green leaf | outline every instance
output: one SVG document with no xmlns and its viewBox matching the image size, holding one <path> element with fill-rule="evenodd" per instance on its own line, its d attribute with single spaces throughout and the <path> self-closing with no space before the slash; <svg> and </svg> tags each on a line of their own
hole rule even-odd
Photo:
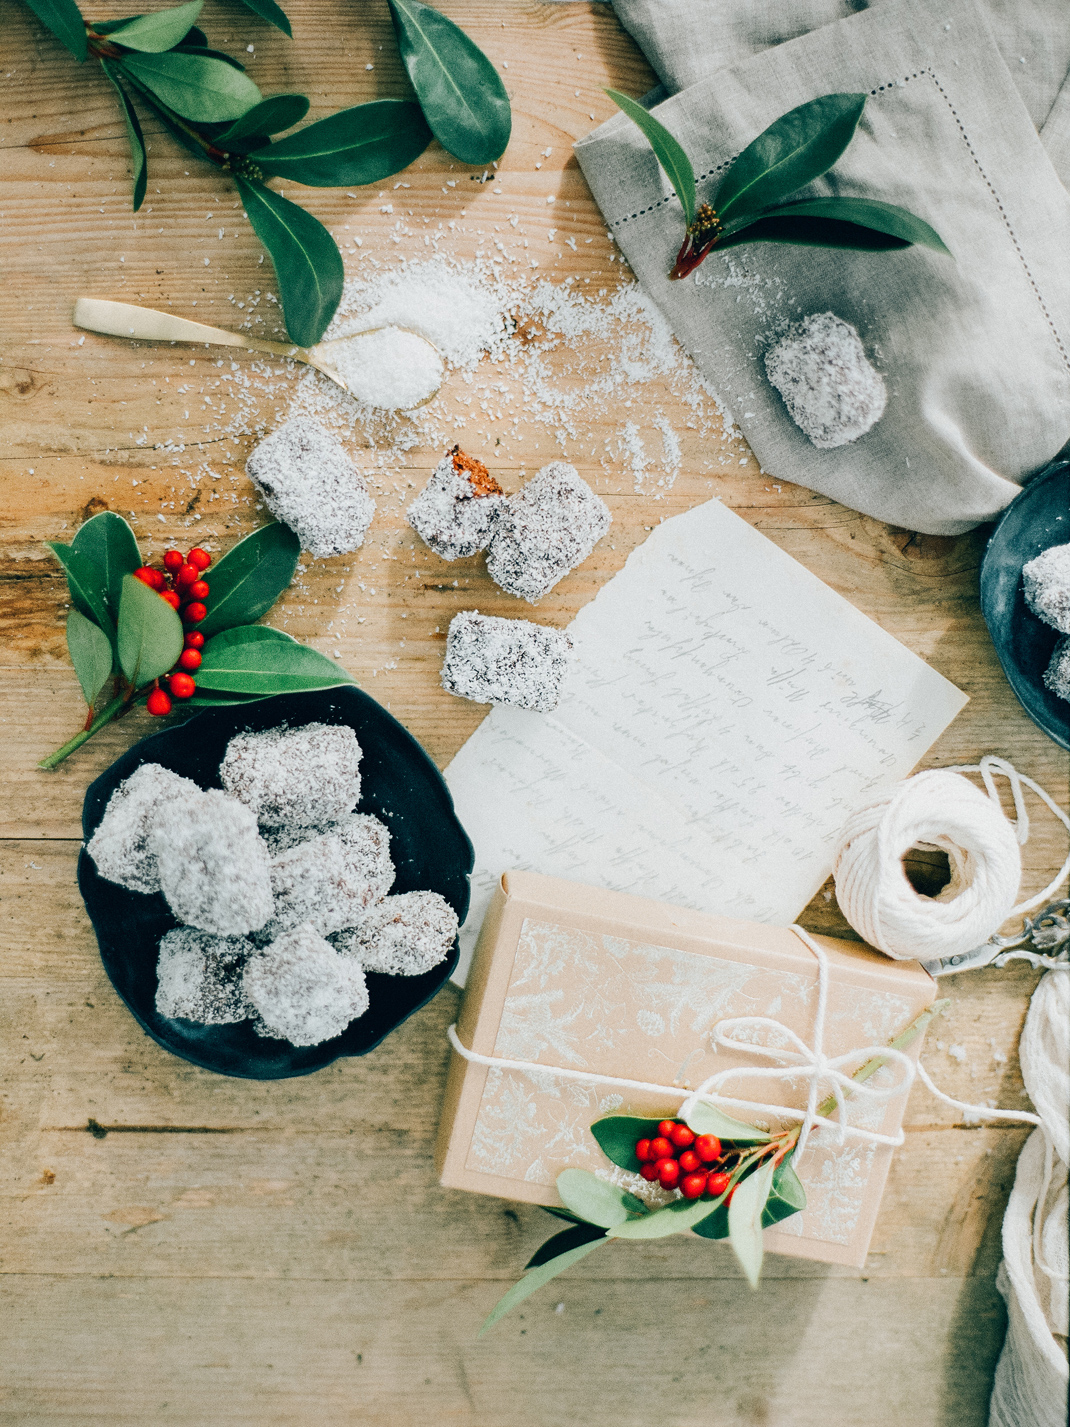
<svg viewBox="0 0 1070 1427">
<path fill-rule="evenodd" d="M 97 565 L 83 552 L 59 542 L 46 542 L 63 565 L 65 570 L 70 598 L 76 609 L 95 623 L 110 637 L 114 634 L 115 625 L 109 613 L 105 575 Z"/>
<path fill-rule="evenodd" d="M 344 269 L 340 253 L 331 235 L 313 216 L 261 184 L 235 175 L 235 180 L 254 231 L 269 253 L 275 268 L 287 330 L 292 340 L 307 348 L 320 340 L 343 294 Z"/>
<path fill-rule="evenodd" d="M 199 50 L 195 53 L 127 54 L 119 62 L 123 69 L 149 90 L 164 104 L 184 118 L 196 121 L 217 122 L 237 119 L 262 98 L 258 88 L 246 75 L 228 64 Z"/>
<path fill-rule="evenodd" d="M 111 675 L 113 664 L 113 654 L 110 640 L 98 626 L 75 609 L 70 611 L 67 622 L 66 633 L 69 654 L 88 706 L 92 708 L 101 690 Z"/>
<path fill-rule="evenodd" d="M 292 37 L 292 31 L 290 23 L 285 13 L 274 0 L 243 0 L 247 7 L 260 17 L 266 20 L 284 32 L 287 36 Z"/>
<path fill-rule="evenodd" d="M 180 707 L 176 706 L 173 712 L 181 712 L 182 708 L 208 708 L 233 707 L 251 705 L 271 695 L 247 696 L 215 692 L 206 690 L 202 691 L 198 688 L 197 692 L 190 698 L 183 701 Z"/>
<path fill-rule="evenodd" d="M 297 93 L 280 93 L 269 96 L 247 111 L 232 125 L 216 137 L 216 145 L 225 148 L 228 143 L 253 136 L 274 134 L 294 126 L 304 118 L 310 108 L 307 96 Z"/>
<path fill-rule="evenodd" d="M 209 638 L 222 630 L 239 625 L 251 624 L 267 612 L 292 581 L 300 553 L 300 541 L 289 527 L 279 522 L 274 522 L 254 531 L 240 541 L 205 573 L 210 586 L 209 612 L 197 629 Z"/>
<path fill-rule="evenodd" d="M 558 1193 L 563 1203 L 584 1221 L 607 1229 L 628 1220 L 628 1212 L 622 1202 L 624 1191 L 589 1172 L 578 1168 L 568 1168 L 559 1173 L 556 1182 Z"/>
<path fill-rule="evenodd" d="M 620 1167 L 635 1173 L 639 1171 L 640 1163 L 634 1153 L 636 1141 L 643 1138 L 654 1138 L 660 1120 L 621 1115 L 610 1115 L 592 1123 L 591 1132 L 607 1157 Z"/>
<path fill-rule="evenodd" d="M 790 1155 L 774 1169 L 771 1189 L 762 1214 L 762 1227 L 766 1228 L 804 1209 L 806 1205 L 805 1191 L 791 1164 Z M 694 1227 L 694 1234 L 711 1239 L 723 1239 L 729 1236 L 728 1204 L 720 1203 L 710 1216 Z"/>
<path fill-rule="evenodd" d="M 217 60 L 241 72 L 245 72 L 245 66 L 235 58 L 225 53 L 194 42 L 190 42 L 175 46 L 171 53 L 206 56 Z M 202 150 L 194 150 L 198 152 L 203 154 Z"/>
<path fill-rule="evenodd" d="M 82 14 L 73 0 L 25 0 L 29 6 L 45 26 L 59 39 L 80 62 L 85 60 L 88 52 L 86 28 Z"/>
<path fill-rule="evenodd" d="M 540 1247 L 525 1266 L 526 1270 L 539 1267 L 575 1248 L 605 1238 L 604 1229 L 595 1224 L 580 1223 L 555 1235 Z"/>
<path fill-rule="evenodd" d="M 85 556 L 98 567 L 103 583 L 108 613 L 115 622 L 118 618 L 123 576 L 141 568 L 142 561 L 134 532 L 125 519 L 112 511 L 103 511 L 83 523 L 75 535 L 70 548 L 80 556 Z"/>
<path fill-rule="evenodd" d="M 691 1229 L 710 1214 L 713 1201 L 678 1199 L 642 1218 L 632 1219 L 607 1229 L 607 1237 L 646 1240 L 664 1237 Z"/>
<path fill-rule="evenodd" d="M 500 1299 L 483 1323 L 478 1336 L 482 1336 L 513 1308 L 555 1277 L 607 1241 L 604 1235 L 592 1241 L 581 1245 L 531 1270 Z"/>
<path fill-rule="evenodd" d="M 672 184 L 682 207 L 686 223 L 690 225 L 694 221 L 696 209 L 696 187 L 693 166 L 678 140 L 653 115 L 634 100 L 612 88 L 606 92 L 629 118 L 633 120 L 648 140 L 660 165 Z"/>
<path fill-rule="evenodd" d="M 384 99 L 342 110 L 252 154 L 253 160 L 265 173 L 313 186 L 365 185 L 378 182 L 410 165 L 431 142 L 432 134 L 417 103 L 410 101 Z"/>
<path fill-rule="evenodd" d="M 905 240 L 863 226 L 827 218 L 789 216 L 766 218 L 759 216 L 718 241 L 714 251 L 723 251 L 746 243 L 762 241 L 856 251 L 880 251 L 901 250 L 911 245 Z"/>
<path fill-rule="evenodd" d="M 402 58 L 430 128 L 444 149 L 466 164 L 488 164 L 498 159 L 508 144 L 511 131 L 511 107 L 502 79 L 489 59 L 456 24 L 419 0 L 389 0 L 394 28 Z"/>
<path fill-rule="evenodd" d="M 738 1184 L 728 1207 L 729 1240 L 752 1289 L 758 1286 L 764 1251 L 762 1228 L 763 1213 L 770 1191 L 774 1168 L 773 1161 L 768 1162 Z"/>
<path fill-rule="evenodd" d="M 131 574 L 123 576 L 118 625 L 118 652 L 120 667 L 131 685 L 139 687 L 171 669 L 183 649 L 183 629 L 178 614 L 160 595 Z"/>
<path fill-rule="evenodd" d="M 932 227 L 902 207 L 881 201 L 849 197 L 830 197 L 806 200 L 762 211 L 759 217 L 763 220 L 786 218 L 819 218 L 854 225 L 896 238 L 907 244 L 921 244 L 950 257 L 950 252 Z"/>
<path fill-rule="evenodd" d="M 780 201 L 830 169 L 851 141 L 863 111 L 867 95 L 859 93 L 825 95 L 793 109 L 771 124 L 736 158 L 719 184 L 713 204 L 723 223 L 729 212 L 754 213 Z"/>
<path fill-rule="evenodd" d="M 687 1119 L 687 1125 L 697 1134 L 712 1134 L 721 1140 L 737 1144 L 753 1144 L 769 1142 L 770 1136 L 752 1125 L 733 1119 L 714 1105 L 699 1101 Z"/>
<path fill-rule="evenodd" d="M 225 632 L 206 643 L 202 651 L 203 659 L 196 676 L 197 686 L 227 692 L 261 695 L 330 687 L 354 681 L 337 663 L 316 651 L 274 631 L 273 637 L 265 638 L 262 631 L 246 629 Z"/>
<path fill-rule="evenodd" d="M 159 53 L 172 48 L 183 40 L 198 17 L 203 6 L 203 0 L 189 0 L 189 2 L 172 8 L 130 18 L 110 28 L 111 38 L 125 47 L 142 52 Z"/>
<path fill-rule="evenodd" d="M 145 145 L 137 114 L 129 97 L 117 78 L 110 60 L 101 60 L 101 67 L 117 93 L 125 121 L 131 156 L 133 185 L 132 200 L 133 211 L 137 212 L 143 203 L 147 185 L 147 162 Z"/>
</svg>

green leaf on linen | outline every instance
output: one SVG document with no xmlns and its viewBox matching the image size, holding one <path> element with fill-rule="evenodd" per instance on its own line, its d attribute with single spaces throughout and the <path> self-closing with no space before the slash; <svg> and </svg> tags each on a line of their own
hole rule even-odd
<svg viewBox="0 0 1070 1427">
<path fill-rule="evenodd" d="M 653 115 L 634 100 L 614 89 L 606 89 L 606 93 L 641 130 L 647 139 L 660 165 L 672 184 L 682 207 L 686 224 L 690 225 L 694 221 L 696 210 L 696 185 L 693 167 L 687 155 L 677 139 Z"/>
</svg>

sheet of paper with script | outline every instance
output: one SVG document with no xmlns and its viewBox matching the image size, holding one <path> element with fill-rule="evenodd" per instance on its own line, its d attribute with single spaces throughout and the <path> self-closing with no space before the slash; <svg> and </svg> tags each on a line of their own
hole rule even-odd
<svg viewBox="0 0 1070 1427">
<path fill-rule="evenodd" d="M 783 925 L 794 919 L 829 875 L 836 837 L 848 814 L 877 790 L 908 774 L 968 700 L 963 693 L 728 508 L 712 500 L 659 526 L 570 626 L 576 653 L 561 702 L 552 716 L 497 706 L 445 770 L 457 811 L 476 848 L 471 910 L 461 937 L 462 958 L 454 979 L 462 984 L 490 893 L 505 869 L 530 870 L 730 916 Z"/>
</svg>

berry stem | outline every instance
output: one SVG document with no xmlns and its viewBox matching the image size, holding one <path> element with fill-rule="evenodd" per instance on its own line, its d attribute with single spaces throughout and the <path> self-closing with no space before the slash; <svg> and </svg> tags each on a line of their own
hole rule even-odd
<svg viewBox="0 0 1070 1427">
<path fill-rule="evenodd" d="M 134 694 L 132 690 L 127 694 L 118 694 L 93 718 L 91 723 L 60 748 L 38 763 L 37 767 L 50 771 L 54 769 L 104 726 L 127 708 Z"/>
</svg>

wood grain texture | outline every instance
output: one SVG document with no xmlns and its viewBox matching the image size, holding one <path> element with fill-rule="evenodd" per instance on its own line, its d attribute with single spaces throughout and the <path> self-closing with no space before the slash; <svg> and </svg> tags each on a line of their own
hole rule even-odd
<svg viewBox="0 0 1070 1427">
<path fill-rule="evenodd" d="M 131 518 L 146 550 L 200 541 L 221 549 L 264 519 L 243 469 L 251 445 L 283 416 L 297 383 L 200 349 L 143 347 L 74 332 L 68 318 L 77 295 L 113 297 L 280 336 L 270 272 L 229 185 L 147 123 L 151 172 L 145 210 L 130 213 L 125 139 L 109 88 L 89 64 L 80 70 L 23 5 L 6 8 L 0 152 L 0 402 L 3 823 L 0 850 L 0 1203 L 2 1207 L 0 1424 L 203 1425 L 458 1422 L 480 1427 L 564 1427 L 591 1421 L 646 1425 L 653 1393 L 666 1427 L 982 1426 L 1003 1317 L 993 1283 L 1002 1213 L 1023 1131 L 965 1125 L 920 1089 L 913 1094 L 865 1274 L 773 1257 L 758 1295 L 745 1288 L 727 1247 L 674 1240 L 602 1250 L 476 1343 L 478 1322 L 552 1225 L 540 1210 L 438 1189 L 430 1160 L 456 991 L 447 990 L 371 1055 L 292 1082 L 262 1084 L 216 1077 L 169 1056 L 141 1033 L 106 981 L 74 881 L 84 787 L 154 722 L 135 711 L 49 776 L 33 765 L 81 724 L 80 696 L 64 650 L 65 587 L 41 541 L 68 538 L 85 516 L 109 507 Z M 650 395 L 682 434 L 682 473 L 656 501 L 600 457 L 623 420 L 618 410 L 591 411 L 561 447 L 613 508 L 612 535 L 539 605 L 539 619 L 564 626 L 660 520 L 716 495 L 971 695 L 971 702 L 926 760 L 939 766 L 1001 751 L 1066 801 L 1068 761 L 1021 713 L 1003 679 L 976 607 L 984 531 L 952 541 L 890 529 L 758 469 L 743 447 L 723 457 L 717 431 L 689 430 L 678 393 L 655 380 Z M 514 140 L 492 184 L 432 147 L 403 177 L 409 189 L 290 190 L 338 236 L 349 270 L 427 246 L 468 259 L 510 229 L 541 274 L 608 297 L 627 280 L 569 150 L 611 108 L 604 85 L 641 95 L 654 79 L 607 6 L 452 0 L 443 7 L 500 63 L 514 102 Z M 403 504 L 441 454 L 420 444 L 384 464 L 355 443 L 379 504 L 375 525 L 361 552 L 304 566 L 271 620 L 340 659 L 445 764 L 481 720 L 484 710 L 444 694 L 437 679 L 445 628 L 458 608 L 517 614 L 475 558 L 444 570 L 404 524 Z M 315 119 L 339 106 L 406 92 L 385 5 L 293 0 L 293 44 L 231 0 L 210 0 L 202 21 L 212 41 L 243 55 L 261 89 L 309 92 Z M 925 1057 L 940 1084 L 959 1097 L 1025 1107 L 1015 1048 L 1036 973 L 1019 965 L 949 979 L 952 1010 L 930 1035 Z M 549 449 L 493 412 L 465 441 L 513 490 Z M 1026 853 L 1026 886 L 1040 888 L 1062 860 L 1062 833 L 1041 817 Z M 801 919 L 810 927 L 849 934 L 826 888 Z"/>
</svg>

